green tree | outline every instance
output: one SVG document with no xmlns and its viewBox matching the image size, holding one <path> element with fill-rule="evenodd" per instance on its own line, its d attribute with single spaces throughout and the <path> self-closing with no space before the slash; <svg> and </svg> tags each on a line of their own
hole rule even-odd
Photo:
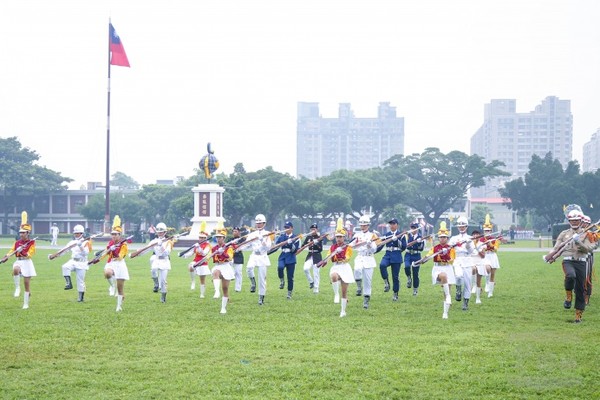
<svg viewBox="0 0 600 400">
<path fill-rule="evenodd" d="M 28 211 L 31 220 L 36 214 L 33 198 L 37 195 L 66 190 L 66 183 L 72 182 L 72 179 L 63 177 L 57 172 L 36 164 L 40 157 L 35 151 L 21 145 L 16 136 L 7 138 L 0 138 L 0 192 L 4 209 L 4 233 L 8 233 L 8 214 L 12 211 Z M 26 202 L 18 201 L 24 198 L 32 200 Z M 24 210 L 14 210 L 18 205 Z"/>
<path fill-rule="evenodd" d="M 470 219 L 473 224 L 477 224 L 482 226 L 485 221 L 486 215 L 489 215 L 491 221 L 493 221 L 493 214 L 490 208 L 485 205 L 481 204 L 477 204 L 471 208 L 471 214 Z"/>
<path fill-rule="evenodd" d="M 152 185 L 144 185 L 139 192 L 139 197 L 145 201 L 143 209 L 141 211 L 144 219 L 148 222 L 155 224 L 162 221 L 171 227 L 179 227 L 180 223 L 188 217 L 191 208 L 193 214 L 193 197 L 190 188 L 182 185 L 173 186 L 150 184 Z M 172 208 L 172 202 L 177 202 L 177 208 Z M 191 207 L 189 209 L 181 206 L 186 204 Z M 185 213 L 185 215 L 180 215 L 177 209 Z"/>
<path fill-rule="evenodd" d="M 395 169 L 389 174 L 397 179 L 392 192 L 402 196 L 402 200 L 405 204 L 423 214 L 428 223 L 435 226 L 441 215 L 462 199 L 469 188 L 483 186 L 486 178 L 510 175 L 500 169 L 504 164 L 496 160 L 486 163 L 483 158 L 477 155 L 468 155 L 456 150 L 444 155 L 438 148 L 427 148 L 423 153 L 407 156 L 397 155 L 384 162 L 385 168 Z"/>
<path fill-rule="evenodd" d="M 510 198 L 511 202 L 507 204 L 509 208 L 515 210 L 524 215 L 531 212 L 545 219 L 548 224 L 554 224 L 564 220 L 563 206 L 570 204 L 581 204 L 585 199 L 580 186 L 581 182 L 578 162 L 570 161 L 564 170 L 559 160 L 553 158 L 551 153 L 547 153 L 544 158 L 534 154 L 529 165 L 529 169 L 524 178 L 519 178 L 506 183 L 504 188 L 499 191 L 504 198 Z"/>
<path fill-rule="evenodd" d="M 148 208 L 147 203 L 140 197 L 138 193 L 133 193 L 111 192 L 110 198 L 111 210 L 111 222 L 115 215 L 119 215 L 124 223 L 129 222 L 135 224 L 140 224 L 145 217 L 144 210 Z M 103 194 L 98 194 L 89 198 L 87 204 L 81 207 L 80 212 L 83 217 L 89 220 L 100 222 L 104 221 L 105 202 L 105 198 Z"/>
<path fill-rule="evenodd" d="M 112 176 L 110 181 L 111 185 L 120 189 L 133 189 L 137 190 L 140 186 L 138 182 L 131 177 L 122 172 L 116 171 Z"/>
</svg>

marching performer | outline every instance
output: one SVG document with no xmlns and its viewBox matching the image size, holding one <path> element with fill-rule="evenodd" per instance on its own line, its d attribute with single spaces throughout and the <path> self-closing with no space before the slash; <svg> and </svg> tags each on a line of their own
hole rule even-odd
<svg viewBox="0 0 600 400">
<path fill-rule="evenodd" d="M 438 244 L 431 248 L 425 260 L 433 258 L 434 264 L 432 271 L 432 285 L 441 284 L 444 296 L 442 319 L 448 319 L 448 312 L 452 303 L 450 292 L 450 285 L 456 284 L 456 280 L 452 263 L 455 257 L 455 250 L 448 243 L 449 232 L 444 221 L 440 222 L 440 228 L 437 234 L 439 240 Z"/>
<path fill-rule="evenodd" d="M 255 216 L 255 224 L 256 230 L 247 236 L 247 242 L 252 241 L 250 245 L 252 252 L 249 258 L 247 266 L 247 274 L 251 281 L 251 292 L 255 292 L 256 288 L 256 284 L 254 270 L 258 266 L 259 290 L 259 297 L 258 304 L 263 305 L 265 300 L 266 290 L 267 267 L 270 266 L 269 256 L 267 254 L 272 245 L 272 239 L 268 231 L 265 230 L 266 218 L 262 213 Z"/>
<path fill-rule="evenodd" d="M 188 268 L 190 273 L 191 285 L 191 290 L 195 290 L 195 279 L 196 275 L 199 276 L 200 282 L 200 299 L 205 298 L 206 284 L 206 276 L 211 274 L 208 265 L 208 257 L 211 250 L 211 246 L 207 239 L 208 239 L 208 235 L 205 231 L 205 222 L 203 221 L 200 228 L 199 239 L 198 243 L 194 244 L 193 251 L 184 253 L 183 257 L 189 257 L 193 255 L 193 261 L 189 263 Z M 194 267 L 200 260 L 204 260 L 201 264 Z"/>
<path fill-rule="evenodd" d="M 487 281 L 489 274 L 489 267 L 486 262 L 486 251 L 487 245 L 486 240 L 478 230 L 473 230 L 471 235 L 474 245 L 474 250 L 471 255 L 472 259 L 472 278 L 471 283 L 472 287 L 471 294 L 476 294 L 476 304 L 481 304 L 481 293 L 482 289 L 481 285 L 482 277 L 486 277 Z M 475 277 L 475 282 L 473 282 L 473 277 Z"/>
<path fill-rule="evenodd" d="M 425 241 L 421 234 L 418 223 L 415 221 L 410 224 L 410 229 L 406 236 L 405 240 L 407 245 L 405 252 L 405 273 L 407 277 L 407 288 L 413 288 L 413 296 L 417 296 L 420 283 L 419 275 L 420 269 L 420 265 L 413 265 L 414 262 L 421 259 L 421 253 L 424 249 Z"/>
<path fill-rule="evenodd" d="M 592 293 L 592 287 L 593 285 L 592 280 L 594 272 L 593 268 L 594 260 L 594 252 L 590 252 L 586 261 L 586 279 L 584 287 L 584 297 L 586 306 L 589 305 L 589 299 Z M 600 243 L 599 238 L 600 240 L 599 233 L 594 226 L 587 234 L 590 241 L 595 244 L 594 245 L 595 250 Z M 583 214 L 582 221 L 582 228 L 585 229 L 590 226 L 591 220 L 589 216 Z"/>
<path fill-rule="evenodd" d="M 24 296 L 23 309 L 29 309 L 30 291 L 30 284 L 31 278 L 37 276 L 35 268 L 31 258 L 35 253 L 35 239 L 30 239 L 30 233 L 32 229 L 31 225 L 27 221 L 27 212 L 23 211 L 21 215 L 21 223 L 19 231 L 19 239 L 13 245 L 10 252 L 0 260 L 0 263 L 5 263 L 11 255 L 15 255 L 17 259 L 13 264 L 13 277 L 15 288 L 14 297 L 19 297 L 21 292 L 20 285 L 20 278 L 22 275 L 25 288 Z"/>
<path fill-rule="evenodd" d="M 348 299 L 347 294 L 349 284 L 355 281 L 349 262 L 353 251 L 351 247 L 345 243 L 346 230 L 343 227 L 341 217 L 338 222 L 338 226 L 335 232 L 335 242 L 330 248 L 326 260 L 330 258 L 333 263 L 330 272 L 330 276 L 335 294 L 334 303 L 339 303 L 339 288 L 341 283 L 342 292 L 341 307 L 340 317 L 345 317 Z"/>
<path fill-rule="evenodd" d="M 229 298 L 228 290 L 230 282 L 235 276 L 231 263 L 233 259 L 234 249 L 230 246 L 226 245 L 225 240 L 227 232 L 223 227 L 218 228 L 214 236 L 217 238 L 217 243 L 211 250 L 214 266 L 212 270 L 212 276 L 215 287 L 215 292 L 218 293 L 220 284 L 223 292 L 223 296 L 221 300 L 221 314 L 225 314 L 227 311 L 227 306 Z"/>
<path fill-rule="evenodd" d="M 278 276 L 280 280 L 280 284 L 279 288 L 282 289 L 285 287 L 284 274 L 284 269 L 287 276 L 287 299 L 291 299 L 294 286 L 294 277 L 296 262 L 296 252 L 300 246 L 300 242 L 298 236 L 294 236 L 293 231 L 293 225 L 291 221 L 286 221 L 284 225 L 285 232 L 278 236 L 275 245 L 286 242 L 280 247 L 281 251 L 278 258 Z"/>
<path fill-rule="evenodd" d="M 71 259 L 62 265 L 62 270 L 66 283 L 65 290 L 69 290 L 73 288 L 71 277 L 71 273 L 75 270 L 78 295 L 78 302 L 83 302 L 86 288 L 85 283 L 85 279 L 86 273 L 89 268 L 87 261 L 88 261 L 88 255 L 92 249 L 91 239 L 84 239 L 84 227 L 78 224 L 73 227 L 73 239 L 67 244 L 66 248 L 71 247 Z"/>
<path fill-rule="evenodd" d="M 244 256 L 241 247 L 246 238 L 241 236 L 242 232 L 241 227 L 234 227 L 232 231 L 233 238 L 237 240 L 232 246 L 234 250 L 233 257 L 233 266 L 235 277 L 235 292 L 241 292 L 243 279 L 242 278 L 242 272 L 244 261 Z"/>
<path fill-rule="evenodd" d="M 121 226 L 121 219 L 117 214 L 114 218 L 111 233 L 111 238 L 106 247 L 107 264 L 104 269 L 104 275 L 109 284 L 109 296 L 117 296 L 117 301 L 116 312 L 122 311 L 122 305 L 124 297 L 124 282 L 129 279 L 128 269 L 124 259 L 128 253 L 128 249 L 127 240 L 122 239 L 122 234 L 123 230 Z"/>
<path fill-rule="evenodd" d="M 170 254 L 173 248 L 175 240 L 166 238 L 167 229 L 166 224 L 161 222 L 156 225 L 156 232 L 157 236 L 154 240 L 153 252 L 152 269 L 153 270 L 157 271 L 159 288 L 161 294 L 160 303 L 166 303 L 167 289 L 167 278 L 168 274 L 171 269 Z"/>
<path fill-rule="evenodd" d="M 323 243 L 319 233 L 317 224 L 313 223 L 310 227 L 310 234 L 305 239 L 302 247 L 308 247 L 308 252 L 303 267 L 304 272 L 309 283 L 309 288 L 312 289 L 315 294 L 319 293 L 320 279 L 320 269 L 316 266 L 322 259 Z M 312 270 L 312 276 L 310 275 Z"/>
<path fill-rule="evenodd" d="M 368 309 L 371 296 L 373 271 L 376 266 L 376 262 L 374 254 L 377 249 L 377 242 L 378 236 L 369 230 L 370 218 L 366 216 L 362 216 L 359 220 L 360 231 L 354 234 L 353 241 L 355 242 L 353 247 L 357 248 L 357 255 L 354 261 L 354 278 L 358 287 L 356 295 L 360 296 L 362 293 L 364 297 L 363 304 L 363 308 Z M 364 278 L 364 292 L 362 283 Z"/>
<path fill-rule="evenodd" d="M 406 248 L 406 240 L 405 235 L 402 235 L 396 239 L 392 240 L 386 244 L 386 251 L 380 262 L 379 269 L 384 282 L 384 292 L 389 292 L 390 287 L 388 271 L 388 267 L 391 266 L 393 287 L 393 301 L 398 301 L 399 285 L 400 287 L 399 274 L 403 260 L 402 253 Z M 382 238 L 382 240 L 391 239 L 399 235 L 398 228 L 398 220 L 394 218 L 388 221 L 389 229 Z M 380 247 L 378 251 L 382 248 Z"/>
<path fill-rule="evenodd" d="M 455 300 L 459 301 L 463 300 L 462 311 L 467 311 L 471 292 L 472 260 L 471 256 L 474 250 L 472 239 L 467 232 L 468 226 L 468 219 L 462 216 L 457 219 L 458 234 L 451 237 L 448 244 L 455 248 L 455 258 L 453 263 L 456 280 L 456 293 Z"/>
<path fill-rule="evenodd" d="M 573 291 L 575 291 L 575 323 L 582 323 L 582 315 L 585 309 L 584 289 L 586 277 L 586 263 L 588 255 L 594 250 L 595 244 L 591 242 L 586 233 L 581 226 L 582 212 L 576 209 L 573 209 L 566 215 L 571 227 L 561 232 L 557 238 L 556 243 L 551 253 L 543 257 L 544 261 L 550 263 L 554 262 L 557 257 L 562 256 L 563 260 L 562 264 L 565 277 L 564 280 L 564 285 L 566 293 L 566 298 L 564 302 L 564 308 L 570 309 L 572 305 L 572 301 Z"/>
<path fill-rule="evenodd" d="M 486 221 L 483 227 L 484 235 L 479 241 L 485 243 L 485 260 L 484 258 L 485 269 L 489 275 L 489 280 L 486 276 L 486 290 L 488 294 L 488 298 L 493 297 L 495 286 L 495 278 L 496 272 L 500 267 L 499 260 L 497 254 L 498 249 L 500 245 L 500 239 L 498 238 L 494 239 L 491 235 L 493 226 L 489 219 L 489 215 L 486 215 Z M 478 276 L 479 281 L 482 279 Z M 480 281 L 478 286 L 480 287 Z"/>
</svg>

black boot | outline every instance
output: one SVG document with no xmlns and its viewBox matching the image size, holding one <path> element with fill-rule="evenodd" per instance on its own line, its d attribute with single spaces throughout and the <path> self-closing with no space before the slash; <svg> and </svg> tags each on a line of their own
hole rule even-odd
<svg viewBox="0 0 600 400">
<path fill-rule="evenodd" d="M 384 280 L 384 292 L 389 292 L 390 288 L 390 285 L 389 280 L 390 279 L 386 278 Z"/>
<path fill-rule="evenodd" d="M 394 292 L 393 298 L 391 299 L 395 302 L 398 301 L 399 297 L 398 296 L 398 292 Z"/>
<path fill-rule="evenodd" d="M 358 279 L 359 280 L 356 280 L 357 287 L 356 296 L 361 296 L 362 294 L 362 280 Z"/>
<path fill-rule="evenodd" d="M 163 293 L 165 292 L 161 293 L 161 300 L 160 298 L 161 303 L 166 303 L 166 297 L 167 293 Z"/>
<path fill-rule="evenodd" d="M 288 290 L 287 297 L 287 299 L 291 299 L 292 297 L 292 291 L 290 290 Z"/>
<path fill-rule="evenodd" d="M 407 288 L 411 288 L 412 286 L 412 278 L 409 276 L 407 276 L 407 282 L 406 284 Z"/>
<path fill-rule="evenodd" d="M 250 292 L 253 293 L 256 291 L 256 282 L 255 277 L 251 277 L 250 279 L 251 283 Z"/>
<path fill-rule="evenodd" d="M 153 292 L 157 293 L 159 289 L 159 283 L 158 278 L 152 278 L 154 282 Z"/>
<path fill-rule="evenodd" d="M 284 278 L 280 278 L 280 282 L 279 289 L 283 289 L 285 285 Z"/>
<path fill-rule="evenodd" d="M 258 305 L 263 305 L 264 303 L 264 295 L 259 295 Z"/>
<path fill-rule="evenodd" d="M 364 297 L 363 303 L 363 307 L 364 309 L 368 309 L 369 307 L 370 296 L 366 295 Z"/>
<path fill-rule="evenodd" d="M 468 308 L 469 299 L 465 298 L 463 300 L 462 310 L 467 312 Z"/>
<path fill-rule="evenodd" d="M 78 302 L 84 302 L 84 292 L 79 292 L 78 295 Z"/>
<path fill-rule="evenodd" d="M 64 276 L 66 283 L 64 290 L 69 290 L 73 288 L 71 278 L 70 276 Z"/>
<path fill-rule="evenodd" d="M 455 300 L 458 302 L 460 302 L 462 298 L 462 285 L 456 285 L 456 291 Z"/>
</svg>

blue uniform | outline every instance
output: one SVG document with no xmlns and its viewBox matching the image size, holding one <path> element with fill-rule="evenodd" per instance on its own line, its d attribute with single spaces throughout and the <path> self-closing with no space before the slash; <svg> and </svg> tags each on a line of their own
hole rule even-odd
<svg viewBox="0 0 600 400">
<path fill-rule="evenodd" d="M 287 274 L 288 292 L 293 290 L 294 275 L 296 262 L 296 252 L 300 246 L 300 240 L 291 233 L 290 235 L 284 234 L 277 237 L 276 244 L 289 241 L 287 240 L 292 238 L 292 244 L 287 243 L 281 247 L 281 252 L 278 258 L 278 275 L 280 279 L 284 279 L 284 268 Z"/>
<path fill-rule="evenodd" d="M 407 277 L 407 287 L 411 288 L 411 283 L 415 290 L 419 288 L 420 282 L 419 276 L 420 266 L 411 267 L 413 262 L 421 259 L 421 253 L 424 248 L 425 242 L 422 237 L 418 228 L 414 234 L 410 232 L 405 235 L 406 243 L 410 243 L 421 238 L 421 241 L 411 245 L 406 248 L 404 261 L 405 263 L 405 273 Z"/>
<path fill-rule="evenodd" d="M 386 251 L 380 262 L 380 270 L 382 278 L 387 282 L 388 278 L 387 266 L 392 266 L 392 271 L 393 289 L 394 293 L 398 293 L 400 284 L 399 281 L 399 274 L 401 265 L 403 261 L 402 252 L 406 247 L 406 242 L 404 235 L 398 239 L 393 240 L 386 244 L 385 249 Z M 399 233 L 398 231 L 389 231 L 380 239 L 385 240 Z M 389 290 L 389 286 L 387 286 L 387 290 Z"/>
</svg>

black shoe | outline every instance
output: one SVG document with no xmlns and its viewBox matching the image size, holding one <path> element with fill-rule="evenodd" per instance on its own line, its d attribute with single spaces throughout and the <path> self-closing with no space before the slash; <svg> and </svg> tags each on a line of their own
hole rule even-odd
<svg viewBox="0 0 600 400">
<path fill-rule="evenodd" d="M 564 303 L 564 308 L 566 309 L 570 309 L 572 305 L 572 301 L 569 301 L 565 300 Z"/>
<path fill-rule="evenodd" d="M 256 289 L 256 282 L 255 278 L 250 278 L 251 284 L 250 291 L 251 293 L 255 293 Z"/>
<path fill-rule="evenodd" d="M 168 294 L 164 293 L 161 293 L 161 300 L 160 298 L 161 303 L 166 303 L 166 295 Z"/>
<path fill-rule="evenodd" d="M 356 296 L 361 296 L 362 294 L 362 289 L 360 288 L 358 288 L 356 292 Z"/>
<path fill-rule="evenodd" d="M 457 285 L 455 299 L 458 303 L 459 302 L 462 300 L 462 288 L 458 286 Z"/>
<path fill-rule="evenodd" d="M 72 284 L 67 284 L 66 286 L 65 284 L 64 290 L 69 290 L 73 289 L 73 288 Z"/>
<path fill-rule="evenodd" d="M 395 302 L 398 301 L 398 292 L 394 292 L 393 298 L 391 299 Z"/>
<path fill-rule="evenodd" d="M 364 309 L 368 309 L 369 307 L 369 301 L 370 297 L 369 296 L 365 296 L 363 302 L 363 307 Z"/>
<path fill-rule="evenodd" d="M 76 301 L 80 302 L 84 302 L 84 292 L 79 292 L 78 296 L 78 300 Z"/>
<path fill-rule="evenodd" d="M 407 288 L 411 288 L 412 286 L 412 279 L 411 277 L 407 277 L 407 282 L 406 286 Z"/>
<path fill-rule="evenodd" d="M 292 291 L 288 291 L 287 298 L 287 299 L 291 299 L 292 297 Z"/>
<path fill-rule="evenodd" d="M 259 296 L 258 305 L 263 305 L 264 303 L 264 296 L 262 295 Z"/>
<path fill-rule="evenodd" d="M 311 282 L 309 285 L 309 289 L 313 289 L 314 287 L 314 282 Z"/>
<path fill-rule="evenodd" d="M 384 292 L 389 292 L 390 288 L 389 280 L 388 279 L 384 279 Z"/>
<path fill-rule="evenodd" d="M 467 311 L 468 309 L 468 305 L 469 299 L 464 299 L 463 302 L 462 309 L 463 311 Z"/>
<path fill-rule="evenodd" d="M 279 289 L 283 289 L 285 285 L 284 279 L 280 278 L 280 282 Z"/>
<path fill-rule="evenodd" d="M 70 276 L 64 276 L 66 283 L 64 290 L 69 290 L 73 288 L 71 278 Z"/>
</svg>

